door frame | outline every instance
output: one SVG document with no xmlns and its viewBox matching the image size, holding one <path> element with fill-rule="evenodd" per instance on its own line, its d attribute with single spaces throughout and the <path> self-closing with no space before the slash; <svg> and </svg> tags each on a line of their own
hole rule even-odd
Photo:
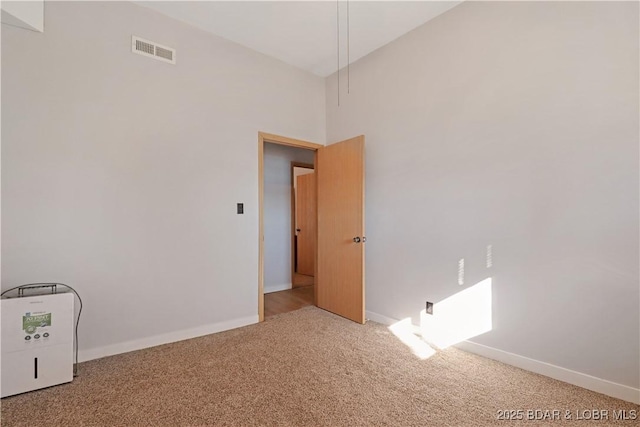
<svg viewBox="0 0 640 427">
<path fill-rule="evenodd" d="M 264 143 L 270 143 L 288 146 L 310 150 L 314 151 L 314 170 L 317 170 L 317 150 L 325 146 L 323 145 L 263 132 L 258 132 L 258 186 L 259 196 L 258 200 L 259 210 L 259 231 L 258 240 L 259 252 L 258 275 L 258 308 L 259 322 L 264 321 Z M 317 269 L 317 259 L 315 264 Z"/>
<path fill-rule="evenodd" d="M 304 163 L 300 162 L 292 161 L 290 166 L 291 172 L 291 249 L 292 247 L 291 256 L 291 273 L 292 287 L 294 287 L 293 283 L 296 271 L 295 264 L 296 256 L 297 254 L 295 249 L 296 235 L 296 207 L 297 202 L 295 196 L 294 169 L 295 167 L 302 168 L 311 169 L 315 171 L 315 164 Z"/>
</svg>

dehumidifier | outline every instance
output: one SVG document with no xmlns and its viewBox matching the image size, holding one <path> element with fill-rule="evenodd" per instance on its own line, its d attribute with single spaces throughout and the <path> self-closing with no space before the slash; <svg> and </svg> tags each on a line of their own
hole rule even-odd
<svg viewBox="0 0 640 427">
<path fill-rule="evenodd" d="M 4 397 L 72 381 L 73 377 L 73 359 L 74 295 L 70 293 L 58 293 L 45 295 L 0 299 L 1 323 L 1 367 L 0 396 Z"/>
</svg>

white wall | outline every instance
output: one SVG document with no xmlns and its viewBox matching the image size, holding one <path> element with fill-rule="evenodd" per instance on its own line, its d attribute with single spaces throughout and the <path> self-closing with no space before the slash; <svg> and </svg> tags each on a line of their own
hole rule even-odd
<svg viewBox="0 0 640 427">
<path fill-rule="evenodd" d="M 360 134 L 366 134 L 367 310 L 398 320 L 410 315 L 416 323 L 426 300 L 438 302 L 487 277 L 493 277 L 493 330 L 471 341 L 631 387 L 640 387 L 640 334 L 638 253 L 639 169 L 638 3 L 596 2 L 467 2 L 351 65 L 350 96 L 343 86 L 338 108 L 335 74 L 327 79 L 327 141 L 336 141 Z M 458 259 L 465 258 L 466 285 L 457 285 Z M 493 268 L 485 268 L 485 250 L 490 243 L 493 249 Z"/>
<path fill-rule="evenodd" d="M 44 32 L 44 0 L 32 0 L 26 1 L 4 1 L 0 2 L 0 6 L 2 10 L 2 23 L 40 32 Z"/>
<path fill-rule="evenodd" d="M 80 329 L 81 358 L 94 357 L 257 321 L 258 233 L 258 130 L 322 143 L 325 136 L 324 80 L 129 2 L 46 2 L 47 28 L 42 34 L 2 25 L 2 289 L 35 281 L 59 281 L 76 287 L 85 302 Z M 131 34 L 178 49 L 176 66 L 131 53 Z M 245 215 L 236 215 L 236 202 L 245 202 Z"/>
<path fill-rule="evenodd" d="M 291 161 L 313 164 L 314 151 L 267 143 L 264 150 L 264 292 L 268 293 L 292 288 L 291 277 Z"/>
</svg>

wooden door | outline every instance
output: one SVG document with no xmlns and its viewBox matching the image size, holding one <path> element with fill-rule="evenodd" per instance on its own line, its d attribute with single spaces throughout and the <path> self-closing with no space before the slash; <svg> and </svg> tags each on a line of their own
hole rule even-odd
<svg viewBox="0 0 640 427">
<path fill-rule="evenodd" d="M 297 239 L 297 273 L 310 276 L 314 276 L 315 270 L 316 226 L 316 186 L 315 173 L 297 176 L 296 191 L 296 207 Z"/>
<path fill-rule="evenodd" d="M 318 234 L 316 282 L 317 293 L 316 302 L 318 307 L 360 323 L 365 323 L 365 299 L 364 262 L 365 258 L 364 201 L 364 135 L 318 149 L 316 174 L 317 186 L 317 228 Z"/>
</svg>

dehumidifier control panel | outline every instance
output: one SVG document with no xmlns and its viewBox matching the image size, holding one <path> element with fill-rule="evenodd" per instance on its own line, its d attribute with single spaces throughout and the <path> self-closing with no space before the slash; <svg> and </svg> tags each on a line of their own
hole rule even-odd
<svg viewBox="0 0 640 427">
<path fill-rule="evenodd" d="M 0 395 L 4 397 L 36 389 L 72 381 L 73 371 L 74 295 L 69 293 L 1 299 L 1 341 L 2 347 Z"/>
</svg>

